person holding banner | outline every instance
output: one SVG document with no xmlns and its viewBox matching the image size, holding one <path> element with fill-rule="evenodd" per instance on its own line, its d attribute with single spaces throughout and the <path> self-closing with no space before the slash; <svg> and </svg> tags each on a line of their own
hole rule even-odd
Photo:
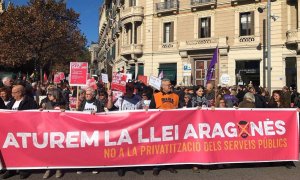
<svg viewBox="0 0 300 180">
<path fill-rule="evenodd" d="M 60 96 L 60 91 L 57 89 L 50 89 L 47 94 L 48 101 L 47 102 L 42 104 L 42 108 L 39 110 L 60 110 L 64 111 L 66 108 L 66 104 L 67 103 L 63 102 L 61 94 Z M 49 178 L 51 174 L 51 170 L 49 169 L 44 173 L 43 178 L 44 179 L 45 179 Z M 55 175 L 56 178 L 58 178 L 62 177 L 63 174 L 61 170 L 56 170 Z"/>
<path fill-rule="evenodd" d="M 283 101 L 285 100 L 283 95 L 283 91 L 281 90 L 275 90 L 272 92 L 272 96 L 269 102 L 267 107 L 270 108 L 290 108 L 290 106 L 286 103 Z M 294 167 L 295 167 L 295 165 L 293 161 L 286 161 L 281 163 L 287 168 L 290 169 Z"/>
<path fill-rule="evenodd" d="M 154 95 L 151 101 L 150 105 L 150 109 L 177 109 L 179 105 L 179 96 L 175 93 L 171 91 L 171 87 L 172 87 L 170 80 L 166 79 L 163 79 L 161 83 L 161 91 L 155 94 Z"/>
<path fill-rule="evenodd" d="M 179 105 L 179 96 L 175 93 L 171 91 L 172 84 L 171 83 L 169 79 L 163 79 L 161 83 L 161 91 L 155 94 L 154 95 L 151 101 L 150 105 L 150 109 L 177 109 Z M 153 170 L 153 175 L 157 177 L 162 169 L 161 167 L 154 167 Z M 172 173 L 176 173 L 178 172 L 174 169 L 172 168 L 168 168 L 166 169 Z"/>
<path fill-rule="evenodd" d="M 15 85 L 12 89 L 12 94 L 13 98 L 12 101 L 9 102 L 7 106 L 7 109 L 14 110 L 24 110 L 37 109 L 37 105 L 35 101 L 31 98 L 25 95 L 26 94 L 26 90 L 24 86 L 20 85 Z M 4 179 L 14 176 L 16 173 L 17 172 L 13 170 L 9 170 L 5 172 L 2 177 Z M 20 176 L 20 179 L 24 179 L 30 176 L 30 175 L 29 171 L 20 170 L 19 172 Z"/>
<path fill-rule="evenodd" d="M 78 111 L 81 111 L 95 113 L 104 112 L 104 108 L 103 103 L 96 99 L 96 95 L 95 91 L 91 88 L 87 88 L 85 94 L 85 98 L 81 104 L 80 105 Z"/>
<path fill-rule="evenodd" d="M 130 82 L 126 84 L 126 91 L 125 95 L 118 98 L 114 104 L 113 103 L 111 90 L 108 90 L 108 99 L 107 108 L 112 111 L 115 110 L 123 111 L 126 110 L 134 110 L 143 109 L 142 98 L 134 93 L 134 86 L 133 82 Z M 125 168 L 119 168 L 118 171 L 118 175 L 120 176 L 124 176 L 126 172 L 127 169 Z M 135 168 L 134 171 L 135 172 L 140 175 L 143 175 L 144 173 L 142 169 L 140 168 Z"/>
<path fill-rule="evenodd" d="M 131 82 L 126 84 L 126 91 L 125 95 L 118 98 L 116 102 L 113 105 L 112 98 L 108 98 L 108 103 L 107 108 L 111 110 L 117 110 L 121 111 L 126 110 L 134 110 L 143 109 L 143 105 L 142 98 L 134 93 L 134 84 Z M 109 95 L 111 95 L 110 93 Z"/>
<path fill-rule="evenodd" d="M 60 91 L 58 90 L 60 89 L 52 89 L 48 91 L 47 95 L 48 101 L 43 103 L 42 105 L 42 109 L 52 110 L 54 109 L 58 110 L 59 109 L 64 109 L 64 111 L 67 107 L 66 102 L 65 102 L 63 97 L 62 96 Z"/>
<path fill-rule="evenodd" d="M 205 108 L 208 104 L 208 101 L 205 96 L 204 91 L 204 87 L 202 86 L 198 86 L 200 87 L 197 87 L 195 94 L 195 96 L 193 96 L 191 102 L 192 100 L 192 107 L 200 107 L 205 106 Z"/>
</svg>

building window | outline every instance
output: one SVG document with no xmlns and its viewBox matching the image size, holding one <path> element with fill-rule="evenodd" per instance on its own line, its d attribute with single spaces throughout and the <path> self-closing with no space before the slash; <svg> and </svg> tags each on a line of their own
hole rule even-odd
<svg viewBox="0 0 300 180">
<path fill-rule="evenodd" d="M 129 0 L 129 7 L 136 6 L 136 0 Z"/>
<path fill-rule="evenodd" d="M 138 64 L 138 68 L 137 69 L 138 71 L 136 75 L 136 67 L 135 67 L 136 65 L 134 64 L 132 65 L 130 65 L 128 71 L 126 72 L 132 74 L 132 79 L 137 79 L 139 75 L 144 75 L 144 64 Z"/>
<path fill-rule="evenodd" d="M 177 63 L 161 63 L 163 64 L 159 64 L 158 72 L 158 76 L 163 70 L 163 78 L 165 79 L 169 79 L 173 85 L 176 85 L 177 81 Z"/>
<path fill-rule="evenodd" d="M 240 13 L 240 36 L 245 36 L 254 35 L 254 12 L 243 12 L 245 13 Z"/>
<path fill-rule="evenodd" d="M 236 77 L 236 84 L 239 85 L 246 85 L 250 84 L 250 82 L 255 86 L 260 86 L 260 61 L 258 60 L 244 60 L 240 61 L 236 61 L 236 67 L 235 71 Z"/>
<path fill-rule="evenodd" d="M 198 38 L 207 38 L 211 37 L 211 19 L 210 17 L 206 17 L 204 18 L 200 18 L 199 21 L 198 34 Z"/>
<path fill-rule="evenodd" d="M 174 41 L 174 22 L 167 22 L 169 23 L 164 23 L 163 32 L 163 43 L 170 43 Z"/>
</svg>

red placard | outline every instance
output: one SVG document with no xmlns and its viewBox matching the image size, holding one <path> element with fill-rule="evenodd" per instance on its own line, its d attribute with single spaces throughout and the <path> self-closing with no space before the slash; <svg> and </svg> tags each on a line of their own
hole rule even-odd
<svg viewBox="0 0 300 180">
<path fill-rule="evenodd" d="M 112 78 L 111 88 L 114 90 L 120 91 L 124 93 L 126 92 L 126 85 L 127 75 L 122 73 L 118 73 L 114 72 Z"/>
<path fill-rule="evenodd" d="M 252 110 L 218 109 L 214 110 L 206 109 L 186 109 L 184 110 L 152 110 L 146 111 L 101 113 L 94 115 L 87 113 L 51 111 L 53 112 L 39 111 L 0 111 L 0 119 L 6 119 L 0 122 L 1 131 L 0 136 L 1 157 L 7 169 L 63 168 L 78 167 L 104 167 L 162 165 L 173 164 L 208 164 L 279 161 L 298 161 L 299 155 L 299 139 L 298 112 L 294 110 L 271 109 L 261 110 Z"/>
<path fill-rule="evenodd" d="M 54 74 L 54 78 L 53 81 L 55 84 L 59 84 L 60 82 L 60 75 L 58 74 Z"/>
<path fill-rule="evenodd" d="M 88 65 L 88 63 L 86 62 L 70 62 L 70 73 L 69 84 L 72 86 L 85 86 L 87 83 Z"/>
<path fill-rule="evenodd" d="M 148 81 L 148 77 L 147 76 L 139 75 L 138 76 L 138 80 L 142 82 L 146 85 L 147 85 Z"/>
<path fill-rule="evenodd" d="M 66 79 L 65 78 L 65 76 L 63 72 L 58 72 L 54 74 L 54 78 L 53 82 L 57 84 L 59 84 L 61 81 L 62 80 Z"/>
</svg>

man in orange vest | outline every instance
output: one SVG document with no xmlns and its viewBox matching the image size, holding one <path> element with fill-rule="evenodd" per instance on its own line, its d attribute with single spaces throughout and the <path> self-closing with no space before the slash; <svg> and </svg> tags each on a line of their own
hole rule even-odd
<svg viewBox="0 0 300 180">
<path fill-rule="evenodd" d="M 175 93 L 171 91 L 171 87 L 172 87 L 170 80 L 166 79 L 163 79 L 162 82 L 161 87 L 161 91 L 155 94 L 154 95 L 152 99 L 149 107 L 151 108 L 149 109 L 177 109 L 179 104 L 179 96 Z M 154 167 L 153 171 L 153 175 L 157 177 L 162 169 L 162 167 Z M 176 173 L 178 172 L 174 169 L 172 168 L 168 168 L 166 169 L 172 173 Z"/>
<path fill-rule="evenodd" d="M 150 109 L 177 109 L 179 104 L 179 96 L 175 93 L 171 91 L 171 87 L 172 87 L 170 80 L 166 79 L 164 79 L 162 80 L 161 91 L 155 94 L 154 95 L 151 101 L 150 105 Z"/>
</svg>

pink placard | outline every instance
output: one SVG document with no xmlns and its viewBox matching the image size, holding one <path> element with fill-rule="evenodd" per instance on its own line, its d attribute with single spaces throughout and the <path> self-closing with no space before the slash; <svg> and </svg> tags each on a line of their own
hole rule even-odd
<svg viewBox="0 0 300 180">
<path fill-rule="evenodd" d="M 69 84 L 72 86 L 85 86 L 87 83 L 88 65 L 88 63 L 86 62 L 70 62 L 70 73 Z"/>
<path fill-rule="evenodd" d="M 124 93 L 126 92 L 126 85 L 127 75 L 122 73 L 118 73 L 114 72 L 112 78 L 111 88 L 114 90 L 120 91 Z"/>
</svg>

